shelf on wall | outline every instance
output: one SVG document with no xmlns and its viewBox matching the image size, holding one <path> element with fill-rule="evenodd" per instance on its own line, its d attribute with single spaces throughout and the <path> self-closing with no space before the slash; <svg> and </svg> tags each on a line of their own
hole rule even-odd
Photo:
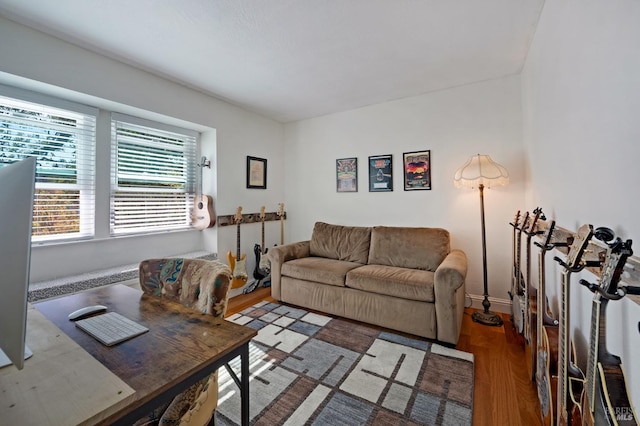
<svg viewBox="0 0 640 426">
<path fill-rule="evenodd" d="M 217 216 L 217 222 L 218 226 L 223 226 L 236 225 L 235 218 L 237 214 L 232 214 L 230 215 L 221 215 Z M 252 213 L 242 214 L 242 220 L 240 224 L 257 223 L 263 222 L 260 216 L 260 212 L 256 213 Z M 277 212 L 265 212 L 264 221 L 277 221 L 282 220 L 286 220 L 287 216 L 285 211 L 282 216 L 279 216 Z"/>
</svg>

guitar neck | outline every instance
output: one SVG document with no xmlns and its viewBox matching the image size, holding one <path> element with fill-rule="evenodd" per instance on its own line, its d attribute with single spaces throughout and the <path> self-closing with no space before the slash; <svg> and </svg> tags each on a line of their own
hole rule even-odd
<svg viewBox="0 0 640 426">
<path fill-rule="evenodd" d="M 544 319 L 547 312 L 545 290 L 546 292 L 545 273 L 545 250 L 538 251 L 538 278 L 537 301 L 538 313 L 536 326 L 537 332 L 537 340 L 536 345 L 540 347 L 540 341 L 544 324 Z"/>
<path fill-rule="evenodd" d="M 512 240 L 512 251 L 513 257 L 512 257 L 514 261 L 515 262 L 517 254 L 516 255 L 517 239 L 517 229 L 514 225 Z"/>
<path fill-rule="evenodd" d="M 261 228 L 261 241 L 262 253 L 263 255 L 266 251 L 265 244 L 265 227 L 264 218 L 262 219 Z"/>
<path fill-rule="evenodd" d="M 238 222 L 237 225 L 237 250 L 236 259 L 239 260 L 241 255 L 240 252 L 241 251 L 240 246 L 240 222 Z"/>
<path fill-rule="evenodd" d="M 545 261 L 547 252 L 553 249 L 556 245 L 551 243 L 553 237 L 555 226 L 555 221 L 551 221 L 546 230 L 546 233 L 541 243 L 535 243 L 540 249 L 538 253 L 538 312 L 541 313 L 542 324 L 558 325 L 557 321 L 551 317 L 547 304 L 546 293 L 546 270 Z"/>
<path fill-rule="evenodd" d="M 513 263 L 512 268 L 512 279 L 511 284 L 510 297 L 513 299 L 517 294 L 518 276 L 517 246 L 518 230 L 518 224 L 520 215 L 520 211 L 518 211 L 514 219 L 514 221 L 509 223 L 513 228 L 512 239 L 512 259 Z"/>
<path fill-rule="evenodd" d="M 528 290 L 531 286 L 531 236 L 529 235 L 528 234 L 527 238 L 525 250 L 526 254 L 526 279 L 524 285 Z"/>
<path fill-rule="evenodd" d="M 284 245 L 284 217 L 283 214 L 280 218 L 281 226 L 280 245 Z"/>
<path fill-rule="evenodd" d="M 569 330 L 568 318 L 569 296 L 570 271 L 565 269 L 562 273 L 560 321 L 559 332 L 559 341 L 560 349 L 558 355 L 559 359 L 558 366 L 559 385 L 558 392 L 558 414 L 567 412 L 568 389 L 567 386 L 568 382 L 569 352 L 570 351 L 568 334 Z"/>
<path fill-rule="evenodd" d="M 517 282 L 516 294 L 519 294 L 522 285 L 521 278 L 521 237 L 522 231 L 519 229 L 518 234 L 516 248 L 516 284 Z"/>
<path fill-rule="evenodd" d="M 206 162 L 206 158 L 204 155 L 201 159 L 201 163 L 196 165 L 200 168 L 200 169 L 198 185 L 197 192 L 198 190 L 198 195 L 202 198 L 204 194 L 203 193 L 203 169 L 205 166 Z"/>
<path fill-rule="evenodd" d="M 542 320 L 547 311 L 546 300 L 546 279 L 545 275 L 546 265 L 546 250 L 543 249 L 538 252 L 538 307 L 538 312 L 543 314 L 538 317 Z"/>
<path fill-rule="evenodd" d="M 596 374 L 598 361 L 599 357 L 601 336 L 605 342 L 605 337 L 600 335 L 605 332 L 606 326 L 603 313 L 601 310 L 605 307 L 601 305 L 601 300 L 597 297 L 595 297 L 592 303 L 592 313 L 590 333 L 590 344 L 586 378 L 586 393 L 590 408 L 595 406 Z"/>
</svg>

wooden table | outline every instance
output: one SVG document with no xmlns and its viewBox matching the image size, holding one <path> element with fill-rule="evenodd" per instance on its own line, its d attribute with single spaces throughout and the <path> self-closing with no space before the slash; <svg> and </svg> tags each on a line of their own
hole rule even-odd
<svg viewBox="0 0 640 426">
<path fill-rule="evenodd" d="M 99 424 L 131 424 L 188 387 L 238 356 L 241 356 L 241 417 L 243 426 L 249 423 L 249 385 L 248 342 L 257 334 L 255 330 L 220 319 L 198 313 L 177 303 L 144 294 L 140 291 L 123 285 L 112 285 L 34 304 L 35 308 L 93 357 L 133 389 L 133 393 L 87 422 Z M 69 313 L 82 307 L 95 304 L 101 304 L 149 328 L 149 332 L 114 346 L 107 347 L 79 329 L 66 317 Z M 27 361 L 25 369 L 30 368 Z"/>
</svg>

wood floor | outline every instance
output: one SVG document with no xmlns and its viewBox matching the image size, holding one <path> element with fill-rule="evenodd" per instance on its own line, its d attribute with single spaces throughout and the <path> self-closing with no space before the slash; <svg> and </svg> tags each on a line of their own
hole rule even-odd
<svg viewBox="0 0 640 426">
<path fill-rule="evenodd" d="M 471 321 L 472 309 L 466 309 L 457 349 L 473 353 L 475 360 L 475 380 L 473 425 L 541 425 L 540 410 L 535 384 L 529 379 L 527 374 L 523 339 L 514 330 L 508 315 L 503 314 L 504 325 L 500 327 L 487 326 Z"/>
<path fill-rule="evenodd" d="M 467 309 L 464 316 L 461 334 L 457 349 L 473 353 L 475 360 L 475 380 L 473 425 L 508 425 L 513 426 L 522 425 L 533 426 L 541 424 L 539 413 L 540 410 L 535 385 L 527 377 L 525 370 L 525 354 L 521 339 L 514 331 L 508 315 L 502 314 L 505 324 L 501 327 L 492 327 L 476 323 L 471 320 L 472 309 Z M 249 294 L 237 296 L 229 300 L 227 311 L 228 316 L 238 312 L 262 300 L 275 301 L 270 296 L 270 288 L 261 288 Z"/>
</svg>

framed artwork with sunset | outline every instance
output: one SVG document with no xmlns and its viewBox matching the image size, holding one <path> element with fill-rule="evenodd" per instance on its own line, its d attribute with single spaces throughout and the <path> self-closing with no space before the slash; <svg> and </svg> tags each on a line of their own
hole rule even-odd
<svg viewBox="0 0 640 426">
<path fill-rule="evenodd" d="M 425 150 L 421 151 L 409 152 L 403 154 L 404 184 L 404 191 L 419 190 L 431 190 L 431 165 L 430 150 Z"/>
</svg>

